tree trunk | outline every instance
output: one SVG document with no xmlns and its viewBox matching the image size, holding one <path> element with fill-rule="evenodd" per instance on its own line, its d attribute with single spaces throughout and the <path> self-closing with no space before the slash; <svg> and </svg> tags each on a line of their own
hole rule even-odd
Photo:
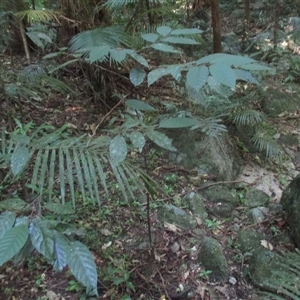
<svg viewBox="0 0 300 300">
<path fill-rule="evenodd" d="M 242 46 L 243 50 L 245 49 L 248 41 L 249 30 L 250 18 L 250 0 L 245 0 L 244 3 L 244 14 L 245 12 L 244 20 L 243 37 L 242 42 Z"/>
<path fill-rule="evenodd" d="M 219 0 L 211 0 L 211 14 L 212 18 L 213 36 L 213 51 L 214 53 L 218 53 L 222 52 L 221 37 L 221 26 L 220 17 L 219 4 Z"/>
<path fill-rule="evenodd" d="M 19 23 L 20 28 L 20 32 L 21 34 L 24 47 L 24 50 L 26 55 L 27 63 L 30 64 L 31 62 L 30 52 L 28 44 L 28 41 L 26 35 L 24 26 L 22 20 L 20 20 Z"/>
<path fill-rule="evenodd" d="M 275 12 L 274 29 L 274 49 L 278 48 L 277 47 L 278 41 L 278 32 L 279 24 L 279 20 L 281 5 L 281 0 L 276 0 L 275 7 Z"/>
</svg>

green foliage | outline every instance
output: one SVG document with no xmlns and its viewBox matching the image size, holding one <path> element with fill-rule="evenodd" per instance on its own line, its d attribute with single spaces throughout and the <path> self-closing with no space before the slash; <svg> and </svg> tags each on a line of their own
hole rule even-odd
<svg viewBox="0 0 300 300">
<path fill-rule="evenodd" d="M 133 198 L 133 191 L 136 189 L 142 190 L 143 186 L 142 181 L 137 180 L 138 176 L 137 169 L 124 161 L 127 155 L 127 145 L 123 136 L 117 135 L 113 138 L 106 136 L 102 136 L 91 140 L 85 135 L 74 138 L 67 133 L 68 125 L 56 130 L 52 127 L 47 125 L 43 125 L 37 128 L 32 128 L 32 124 L 29 126 L 32 131 L 28 133 L 26 127 L 19 124 L 18 128 L 8 136 L 2 130 L 2 151 L 0 155 L 0 166 L 11 171 L 6 174 L 7 181 L 11 177 L 17 179 L 22 176 L 25 170 L 32 170 L 31 182 L 27 186 L 31 188 L 33 192 L 39 195 L 44 195 L 43 198 L 52 201 L 55 188 L 59 188 L 62 203 L 66 202 L 67 192 L 71 197 L 74 207 L 76 203 L 76 192 L 79 188 L 83 200 L 91 199 L 99 204 L 102 196 L 99 191 L 99 185 L 101 185 L 107 197 L 109 190 L 109 183 L 111 179 L 108 175 L 106 169 L 111 169 L 116 180 L 125 199 L 128 200 L 128 195 Z M 136 131 L 137 136 L 131 138 L 136 146 L 142 148 L 142 144 L 138 138 L 138 134 Z M 152 131 L 152 139 L 158 139 L 159 133 Z M 159 141 L 160 145 L 167 142 Z M 130 181 L 135 184 L 132 188 Z"/>
<path fill-rule="evenodd" d="M 282 256 L 279 257 L 279 262 L 277 268 L 271 271 L 271 275 L 264 283 L 265 289 L 264 287 L 265 292 L 259 293 L 264 297 L 261 299 L 268 300 L 283 300 L 289 298 L 289 299 L 300 300 L 300 285 L 299 281 L 300 275 L 300 266 L 299 262 L 300 254 L 298 249 L 295 253 L 290 252 L 282 253 Z"/>
<path fill-rule="evenodd" d="M 64 267 L 68 266 L 72 273 L 80 283 L 86 287 L 90 295 L 97 295 L 97 277 L 96 266 L 92 255 L 86 246 L 79 242 L 70 240 L 63 234 L 53 228 L 53 224 L 58 225 L 58 222 L 44 220 L 38 217 L 30 219 L 26 217 L 16 217 L 15 213 L 9 211 L 5 211 L 0 216 L 0 252 L 2 253 L 0 259 L 0 266 L 16 256 L 18 261 L 29 258 L 30 253 L 35 249 L 51 264 L 56 271 L 62 271 Z"/>
<path fill-rule="evenodd" d="M 267 157 L 280 157 L 281 155 L 281 150 L 278 144 L 274 141 L 270 135 L 263 130 L 258 130 L 255 134 L 251 140 L 258 149 L 260 152 L 265 151 Z"/>
<path fill-rule="evenodd" d="M 45 95 L 49 94 L 50 90 L 57 91 L 64 94 L 67 93 L 73 94 L 73 90 L 71 89 L 65 84 L 60 80 L 54 77 L 47 74 L 47 70 L 41 65 L 30 65 L 19 72 L 8 70 L 4 64 L 1 64 L 0 67 L 1 72 L 0 77 L 0 93 L 5 101 L 11 101 L 16 103 L 21 104 L 21 100 L 25 100 L 33 104 L 37 101 L 41 101 Z"/>
<path fill-rule="evenodd" d="M 26 33 L 29 38 L 33 41 L 35 45 L 44 50 L 47 46 L 53 44 L 55 40 L 57 32 L 53 29 L 49 28 L 45 25 L 40 24 L 38 23 L 33 26 L 29 27 L 27 27 L 27 31 Z"/>
</svg>

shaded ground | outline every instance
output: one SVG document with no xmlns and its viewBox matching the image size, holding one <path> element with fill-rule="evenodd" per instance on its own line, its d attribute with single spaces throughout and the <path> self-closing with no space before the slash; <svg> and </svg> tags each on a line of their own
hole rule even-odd
<svg viewBox="0 0 300 300">
<path fill-rule="evenodd" d="M 211 213 L 207 219 L 216 220 L 216 226 L 208 227 L 203 220 L 198 222 L 197 234 L 177 227 L 159 223 L 157 219 L 156 208 L 163 203 L 168 202 L 180 206 L 180 201 L 187 192 L 202 188 L 190 181 L 194 171 L 173 165 L 157 151 L 153 154 L 149 148 L 150 173 L 159 182 L 166 193 L 151 203 L 151 233 L 153 248 L 149 245 L 149 235 L 146 220 L 145 199 L 140 199 L 130 204 L 123 202 L 117 187 L 113 196 L 109 201 L 103 202 L 100 208 L 88 204 L 79 206 L 75 215 L 65 220 L 85 230 L 85 235 L 79 237 L 90 249 L 94 255 L 99 273 L 99 299 L 130 299 L 124 297 L 129 294 L 132 299 L 192 299 L 196 300 L 223 299 L 261 299 L 243 272 L 243 267 L 247 262 L 247 258 L 242 256 L 234 247 L 234 228 L 237 224 L 242 228 L 251 226 L 269 234 L 271 225 L 278 230 L 276 234 L 284 234 L 285 224 L 282 216 L 271 218 L 259 225 L 248 225 L 246 218 L 246 208 L 241 205 L 237 210 L 240 215 L 229 220 L 218 219 Z M 28 262 L 17 268 L 10 263 L 0 268 L 0 299 L 28 300 L 41 299 L 80 299 L 84 291 L 67 270 L 56 274 L 48 264 L 36 254 Z M 84 99 L 63 98 L 59 95 L 52 95 L 43 103 L 37 103 L 36 107 L 29 105 L 23 105 L 21 113 L 17 108 L 14 116 L 24 123 L 32 121 L 37 124 L 48 122 L 57 128 L 69 122 L 73 135 L 85 133 L 92 134 L 95 127 L 101 122 L 108 111 L 104 112 L 100 105 Z M 256 186 L 271 196 L 277 202 L 286 183 L 282 178 L 289 180 L 295 174 L 289 174 L 288 164 L 281 175 L 275 165 L 266 167 L 262 161 L 258 166 L 250 155 L 244 155 L 247 166 L 239 179 L 248 186 Z M 208 235 L 217 239 L 221 244 L 230 266 L 230 283 L 215 284 L 208 281 L 206 270 L 201 269 L 195 259 L 199 250 L 199 243 L 203 235 Z M 299 127 L 299 118 L 285 120 L 284 128 L 290 132 Z M 170 97 L 171 92 L 164 89 L 163 96 L 161 87 L 154 88 L 153 96 Z M 182 99 L 180 97 L 171 99 L 179 104 Z M 291 247 L 291 245 L 281 245 L 280 250 Z M 3 123 L 7 124 L 7 117 L 3 114 Z M 176 180 L 170 180 L 170 175 L 175 175 Z M 55 216 L 46 214 L 45 217 L 58 218 Z M 10 126 L 14 126 L 13 121 L 9 120 Z M 282 120 L 278 119 L 277 124 L 281 124 Z"/>
<path fill-rule="evenodd" d="M 248 227 L 246 219 L 246 208 L 242 206 L 236 209 L 241 213 L 238 217 L 228 220 L 217 219 L 212 213 L 208 218 L 216 220 L 216 226 L 210 227 L 199 219 L 197 233 L 183 230 L 179 227 L 158 223 L 156 209 L 162 203 L 170 202 L 180 206 L 180 199 L 188 192 L 202 187 L 190 182 L 190 176 L 195 175 L 192 170 L 186 170 L 170 163 L 156 151 L 150 158 L 151 175 L 160 183 L 166 194 L 151 203 L 151 233 L 154 248 L 150 248 L 144 198 L 129 204 L 124 202 L 116 189 L 111 201 L 103 202 L 100 208 L 88 204 L 79 207 L 75 215 L 66 220 L 85 230 L 86 235 L 79 237 L 90 249 L 94 255 L 99 272 L 99 299 L 120 299 L 126 295 L 130 295 L 132 299 L 204 299 L 260 299 L 256 289 L 251 286 L 243 273 L 243 265 L 247 263 L 247 259 L 234 249 L 234 226 Z M 61 273 L 55 273 L 49 265 L 36 254 L 27 263 L 16 269 L 11 263 L 0 268 L 0 299 L 79 299 L 84 291 L 67 270 Z M 25 116 L 23 122 L 33 120 L 36 124 L 47 121 L 56 126 L 70 123 L 75 135 L 85 131 L 90 133 L 92 124 L 97 124 L 102 117 L 98 105 L 87 102 L 83 104 L 81 100 L 75 103 L 73 99 L 47 99 L 39 109 L 29 106 L 22 109 Z M 206 270 L 201 269 L 195 260 L 198 252 L 201 238 L 204 234 L 216 238 L 221 244 L 230 266 L 231 283 L 216 284 L 208 282 Z M 268 194 L 275 192 L 278 202 L 283 185 L 278 180 L 278 172 L 258 167 L 249 161 L 250 165 L 244 171 L 240 179 L 250 186 L 262 184 Z M 262 232 L 270 232 L 270 227 L 275 226 L 280 234 L 285 231 L 284 220 L 279 217 L 257 225 Z M 171 174 L 176 175 L 174 181 L 170 180 Z M 294 129 L 298 121 L 292 120 Z M 45 217 L 56 217 L 45 213 Z M 280 245 L 282 249 L 291 245 Z M 269 177 L 269 182 L 263 183 Z"/>
</svg>

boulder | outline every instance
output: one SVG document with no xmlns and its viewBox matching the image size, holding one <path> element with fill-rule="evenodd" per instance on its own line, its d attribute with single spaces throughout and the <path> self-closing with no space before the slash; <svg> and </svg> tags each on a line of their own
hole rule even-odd
<svg viewBox="0 0 300 300">
<path fill-rule="evenodd" d="M 228 279 L 229 271 L 227 261 L 222 251 L 222 248 L 218 241 L 210 237 L 205 237 L 201 245 L 199 256 L 199 260 L 201 264 L 202 264 L 206 271 L 212 271 L 209 277 L 211 281 L 219 282 L 220 281 L 224 281 Z"/>
<path fill-rule="evenodd" d="M 197 224 L 197 222 L 195 218 L 189 215 L 183 210 L 182 209 L 175 206 L 174 205 L 166 204 L 158 209 L 158 217 L 161 222 L 165 222 L 177 225 L 185 229 L 192 229 L 196 228 Z"/>
<path fill-rule="evenodd" d="M 165 134 L 173 139 L 173 145 L 179 150 L 175 153 L 171 153 L 170 156 L 176 163 L 180 164 L 189 169 L 196 169 L 199 175 L 210 175 L 218 180 L 234 181 L 241 170 L 241 161 L 239 153 L 235 144 L 228 134 L 223 134 L 217 138 L 210 137 L 199 130 L 177 129 L 172 130 L 168 130 Z"/>
<path fill-rule="evenodd" d="M 289 230 L 290 234 L 293 239 L 296 246 L 300 249 L 300 174 L 295 177 L 285 189 L 282 194 L 281 201 L 280 201 L 286 214 L 286 220 L 289 226 Z"/>
</svg>

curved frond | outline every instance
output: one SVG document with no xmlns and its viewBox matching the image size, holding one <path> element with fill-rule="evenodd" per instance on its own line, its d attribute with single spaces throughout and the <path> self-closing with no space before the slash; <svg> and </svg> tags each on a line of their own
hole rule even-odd
<svg viewBox="0 0 300 300">
<path fill-rule="evenodd" d="M 281 155 L 281 150 L 279 145 L 273 140 L 271 136 L 268 135 L 268 134 L 261 130 L 257 131 L 253 138 L 251 140 L 258 149 L 260 152 L 265 151 L 266 155 L 266 157 L 270 158 L 271 157 L 279 158 Z"/>
<path fill-rule="evenodd" d="M 70 50 L 73 52 L 77 52 L 82 51 L 80 52 L 89 51 L 94 47 L 101 47 L 106 46 L 110 48 L 114 48 L 122 46 L 130 46 L 130 40 L 126 33 L 120 28 L 116 26 L 110 26 L 112 27 L 98 28 L 82 32 L 73 37 L 70 42 Z"/>
<path fill-rule="evenodd" d="M 117 183 L 119 189 L 126 200 L 132 199 L 136 190 L 143 191 L 144 185 L 138 174 L 138 170 L 125 161 L 121 163 L 117 164 L 111 161 L 108 148 L 110 139 L 109 137 L 100 137 L 94 140 L 90 141 L 86 135 L 78 137 L 69 137 L 66 131 L 67 127 L 65 127 L 55 130 L 51 127 L 41 126 L 34 130 L 29 141 L 26 139 L 26 145 L 32 154 L 31 162 L 27 165 L 32 171 L 31 181 L 29 185 L 36 193 L 44 195 L 43 199 L 47 199 L 51 201 L 55 192 L 59 192 L 61 201 L 64 204 L 70 196 L 74 207 L 76 204 L 76 192 L 79 192 L 83 201 L 91 200 L 100 205 L 102 197 L 107 197 L 110 192 L 110 187 L 114 187 Z M 10 165 L 10 159 L 17 144 L 20 144 L 20 138 L 11 144 L 5 138 L 2 144 L 2 154 L 0 157 L 3 167 Z M 9 150 L 5 147 L 10 145 Z"/>
<path fill-rule="evenodd" d="M 108 0 L 98 8 L 101 9 L 103 7 L 105 7 L 111 10 L 118 9 L 122 8 L 128 5 L 129 4 L 136 4 L 141 0 Z"/>
<path fill-rule="evenodd" d="M 27 22 L 30 23 L 42 23 L 47 22 L 51 20 L 54 20 L 58 22 L 59 24 L 59 22 L 58 18 L 63 15 L 59 12 L 55 12 L 51 10 L 24 10 L 22 11 L 18 11 L 16 14 L 21 20 L 26 19 Z"/>
<path fill-rule="evenodd" d="M 252 125 L 256 123 L 259 123 L 263 121 L 263 116 L 259 111 L 248 109 L 249 110 L 245 110 L 237 111 L 233 116 L 233 122 L 238 125 Z"/>
</svg>

